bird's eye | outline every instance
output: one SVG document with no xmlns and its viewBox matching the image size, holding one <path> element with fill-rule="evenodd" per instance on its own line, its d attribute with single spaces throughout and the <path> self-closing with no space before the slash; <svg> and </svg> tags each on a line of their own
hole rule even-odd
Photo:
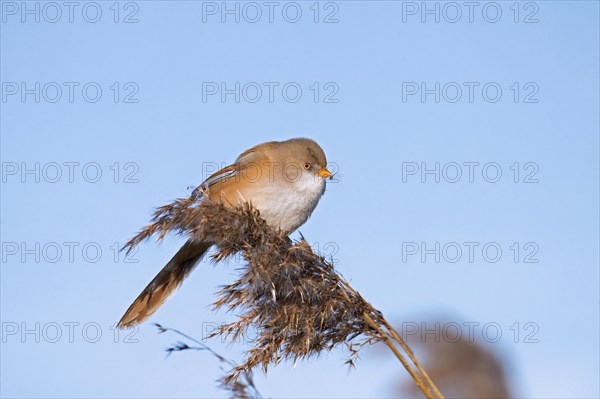
<svg viewBox="0 0 600 399">
<path fill-rule="evenodd" d="M 309 163 L 304 163 L 304 165 L 303 165 L 306 170 L 309 170 L 311 166 Z"/>
</svg>

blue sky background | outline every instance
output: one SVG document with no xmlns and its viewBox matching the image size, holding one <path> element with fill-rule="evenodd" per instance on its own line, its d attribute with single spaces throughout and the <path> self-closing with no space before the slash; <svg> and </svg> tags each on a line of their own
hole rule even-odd
<svg viewBox="0 0 600 399">
<path fill-rule="evenodd" d="M 451 23 L 455 11 L 439 2 L 440 22 L 421 12 L 421 2 L 321 2 L 316 24 L 313 2 L 297 2 L 303 14 L 296 24 L 282 17 L 283 6 L 294 19 L 294 5 L 280 1 L 270 23 L 265 5 L 258 23 L 205 13 L 223 3 L 180 1 L 97 2 L 102 14 L 96 24 L 84 20 L 95 18 L 93 7 L 79 2 L 69 23 L 68 8 L 61 5 L 61 19 L 41 1 L 39 23 L 16 2 L 1 1 L 1 153 L 2 162 L 1 227 L 1 396 L 6 397 L 168 397 L 225 396 L 213 382 L 222 375 L 216 362 L 204 353 L 179 353 L 165 360 L 163 349 L 178 338 L 157 333 L 148 322 L 129 340 L 110 329 L 133 299 L 185 241 L 180 237 L 169 237 L 160 245 L 146 242 L 128 263 L 113 251 L 147 222 L 153 208 L 188 193 L 187 187 L 201 183 L 211 165 L 231 162 L 244 150 L 263 141 L 305 136 L 318 140 L 339 173 L 301 233 L 323 253 L 333 257 L 340 272 L 391 321 L 400 324 L 435 319 L 481 323 L 476 336 L 481 339 L 481 326 L 496 322 L 503 336 L 488 347 L 507 360 L 514 393 L 521 397 L 599 397 L 599 116 L 599 7 L 595 1 L 544 1 L 518 4 L 517 21 L 513 2 L 496 2 L 502 13 L 494 24 L 494 7 L 478 2 L 471 23 L 465 6 L 459 21 Z M 342 350 L 294 366 L 287 362 L 256 378 L 263 395 L 274 397 L 392 397 L 395 381 L 406 373 L 395 361 L 368 350 L 353 372 L 347 371 Z M 218 286 L 234 280 L 236 264 L 208 267 L 205 261 L 152 320 L 199 337 L 212 326 L 234 316 L 209 310 Z M 459 260 L 405 254 L 412 242 L 426 245 L 477 242 L 473 263 L 464 251 Z M 255 103 L 229 95 L 224 98 L 203 93 L 203 81 L 263 85 L 262 97 Z M 457 183 L 402 174 L 411 162 L 431 168 L 438 162 L 449 173 L 454 162 L 462 166 L 462 178 Z M 411 82 L 431 88 L 439 81 L 441 98 L 406 94 Z M 246 345 L 209 344 L 225 356 L 240 360 Z M 298 102 L 287 102 L 280 89 L 290 81 L 303 90 Z M 490 242 L 503 249 L 496 263 L 484 259 L 480 248 Z M 503 172 L 498 183 L 487 182 L 480 171 L 490 162 Z M 503 91 L 497 102 L 486 101 L 480 89 L 491 82 Z M 21 82 L 32 90 L 39 81 L 39 104 L 32 93 L 21 98 Z M 478 162 L 472 183 L 468 181 L 466 162 Z M 279 84 L 270 103 L 264 81 Z M 464 81 L 478 83 L 471 103 Z M 538 263 L 524 263 L 525 256 L 535 249 Z M 464 88 L 461 99 L 450 103 L 456 86 Z M 72 103 L 64 82 L 76 84 Z M 103 90 L 98 102 L 90 102 L 96 86 Z M 126 103 L 123 96 L 136 90 L 135 103 Z M 65 162 L 75 162 L 72 183 Z M 22 174 L 23 168 L 34 169 L 39 164 L 39 174 Z M 334 103 L 324 102 L 325 95 L 335 90 Z M 80 89 L 90 82 L 95 83 L 85 97 Z M 522 182 L 532 170 L 537 183 Z M 519 162 L 518 182 L 514 183 L 514 162 Z M 322 23 L 331 12 L 338 23 Z M 315 103 L 313 82 L 318 82 L 319 98 Z M 50 81 L 64 88 L 58 97 Z M 122 23 L 131 12 L 137 23 Z M 521 248 L 515 262 L 513 242 Z"/>
</svg>

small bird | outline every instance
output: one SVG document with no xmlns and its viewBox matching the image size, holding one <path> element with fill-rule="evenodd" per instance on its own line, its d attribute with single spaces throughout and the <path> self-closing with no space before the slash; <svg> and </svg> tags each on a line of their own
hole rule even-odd
<svg viewBox="0 0 600 399">
<path fill-rule="evenodd" d="M 326 180 L 334 175 L 327 169 L 327 160 L 322 148 L 313 140 L 305 138 L 297 138 L 279 142 L 273 141 L 258 145 L 242 153 L 233 164 L 218 171 L 206 179 L 191 196 L 200 197 L 197 193 L 201 191 L 204 197 L 211 201 L 223 203 L 228 208 L 247 202 L 259 211 L 262 218 L 272 227 L 280 230 L 288 235 L 304 224 L 312 213 L 325 190 Z M 212 242 L 199 242 L 188 240 L 140 294 L 131 305 L 118 323 L 118 328 L 126 328 L 143 322 L 153 314 L 168 298 L 190 273 L 212 245 Z"/>
</svg>

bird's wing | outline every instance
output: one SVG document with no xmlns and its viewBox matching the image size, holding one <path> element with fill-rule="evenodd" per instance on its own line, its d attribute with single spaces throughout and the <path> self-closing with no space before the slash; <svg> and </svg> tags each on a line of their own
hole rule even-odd
<svg viewBox="0 0 600 399">
<path fill-rule="evenodd" d="M 235 163 L 224 168 L 216 172 L 207 178 L 201 185 L 202 188 L 207 189 L 216 184 L 237 176 L 240 176 L 240 171 L 249 166 L 258 166 L 258 164 L 268 162 L 268 157 L 262 152 L 258 151 L 258 146 L 244 152 L 237 158 Z"/>
<path fill-rule="evenodd" d="M 207 178 L 200 186 L 205 189 L 209 189 L 213 185 L 219 182 L 227 179 L 231 177 L 236 176 L 239 170 L 239 165 L 235 164 L 226 167 L 216 172 Z"/>
</svg>

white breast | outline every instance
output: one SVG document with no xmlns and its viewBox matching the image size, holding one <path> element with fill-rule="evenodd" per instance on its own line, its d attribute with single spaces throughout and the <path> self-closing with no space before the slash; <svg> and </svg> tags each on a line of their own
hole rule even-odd
<svg viewBox="0 0 600 399">
<path fill-rule="evenodd" d="M 325 180 L 310 173 L 303 173 L 299 180 L 294 182 L 280 182 L 276 181 L 262 186 L 261 190 L 253 190 L 252 197 L 252 203 L 260 212 L 262 218 L 266 220 L 268 224 L 274 227 L 279 228 L 287 234 L 289 234 L 305 223 L 315 208 L 320 198 L 323 194 L 325 190 Z"/>
</svg>

